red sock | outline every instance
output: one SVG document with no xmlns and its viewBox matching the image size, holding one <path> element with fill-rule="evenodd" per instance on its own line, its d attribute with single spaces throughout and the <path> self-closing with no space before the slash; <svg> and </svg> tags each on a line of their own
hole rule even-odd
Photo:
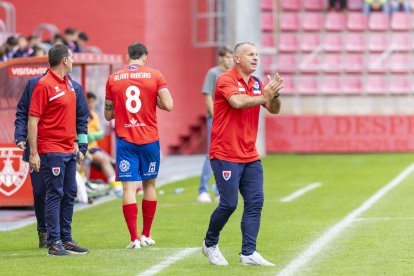
<svg viewBox="0 0 414 276">
<path fill-rule="evenodd" d="M 129 230 L 131 238 L 131 241 L 138 239 L 137 230 L 137 220 L 138 208 L 136 203 L 132 204 L 123 205 L 123 214 Z"/>
<path fill-rule="evenodd" d="M 142 203 L 143 223 L 142 235 L 144 235 L 147 237 L 151 236 L 150 235 L 150 231 L 151 227 L 154 217 L 156 209 L 157 203 L 157 201 L 152 201 L 144 200 L 143 198 Z"/>
</svg>

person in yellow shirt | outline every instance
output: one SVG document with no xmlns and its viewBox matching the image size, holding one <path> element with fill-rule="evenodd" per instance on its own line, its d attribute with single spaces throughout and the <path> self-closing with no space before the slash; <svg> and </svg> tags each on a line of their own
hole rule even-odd
<svg viewBox="0 0 414 276">
<path fill-rule="evenodd" d="M 381 11 L 386 14 L 389 15 L 390 15 L 390 6 L 388 1 L 386 0 L 366 0 L 364 1 L 363 10 L 364 14 L 368 17 L 371 11 Z"/>
<path fill-rule="evenodd" d="M 88 124 L 88 151 L 86 157 L 90 160 L 90 164 L 96 168 L 102 171 L 106 178 L 109 183 L 113 189 L 114 193 L 117 197 L 122 197 L 123 191 L 121 182 L 116 181 L 116 174 L 113 165 L 114 163 L 111 157 L 104 151 L 100 148 L 97 141 L 103 139 L 104 135 L 104 132 L 101 128 L 98 114 L 94 111 L 97 98 L 95 94 L 91 92 L 87 92 L 87 100 L 90 113 Z"/>
</svg>

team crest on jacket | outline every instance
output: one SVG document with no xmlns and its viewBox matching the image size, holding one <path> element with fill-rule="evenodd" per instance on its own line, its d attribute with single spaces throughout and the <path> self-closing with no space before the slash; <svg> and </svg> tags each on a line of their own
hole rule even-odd
<svg viewBox="0 0 414 276">
<path fill-rule="evenodd" d="M 255 81 L 254 85 L 253 86 L 254 89 L 256 90 L 260 89 L 260 85 L 258 81 Z"/>
<path fill-rule="evenodd" d="M 28 174 L 29 170 L 29 166 L 27 162 L 22 161 L 22 150 L 15 148 L 0 148 L 0 193 L 8 197 L 12 195 L 18 191 L 24 184 Z"/>
<path fill-rule="evenodd" d="M 231 171 L 222 171 L 222 175 L 224 179 L 224 180 L 228 181 L 230 179 L 231 175 Z"/>
<path fill-rule="evenodd" d="M 60 167 L 52 167 L 52 171 L 53 175 L 58 176 L 59 175 L 61 170 Z"/>
</svg>

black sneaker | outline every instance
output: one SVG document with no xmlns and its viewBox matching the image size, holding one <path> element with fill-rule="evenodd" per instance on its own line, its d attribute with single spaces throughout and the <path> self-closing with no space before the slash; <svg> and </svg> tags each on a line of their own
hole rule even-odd
<svg viewBox="0 0 414 276">
<path fill-rule="evenodd" d="M 84 248 L 81 247 L 76 244 L 76 242 L 72 241 L 67 241 L 65 242 L 64 243 L 64 249 L 69 252 L 73 254 L 86 254 L 90 251 L 88 249 Z"/>
<path fill-rule="evenodd" d="M 66 251 L 63 245 L 60 241 L 56 241 L 53 245 L 49 247 L 48 254 L 49 255 L 59 256 L 63 256 L 70 255 L 70 252 Z"/>
<path fill-rule="evenodd" d="M 48 248 L 47 243 L 47 234 L 46 232 L 38 231 L 39 243 L 39 248 Z"/>
</svg>

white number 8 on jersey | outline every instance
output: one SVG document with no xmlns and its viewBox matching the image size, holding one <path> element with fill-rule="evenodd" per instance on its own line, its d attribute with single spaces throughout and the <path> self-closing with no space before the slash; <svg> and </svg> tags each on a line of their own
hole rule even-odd
<svg viewBox="0 0 414 276">
<path fill-rule="evenodd" d="M 126 104 L 126 108 L 129 112 L 133 113 L 137 113 L 141 109 L 142 103 L 139 97 L 140 95 L 140 91 L 138 87 L 134 86 L 129 86 L 126 91 L 126 95 L 127 99 Z M 135 102 L 135 107 L 132 106 L 132 103 Z M 134 94 L 130 93 L 133 92 L 134 92 Z"/>
</svg>

